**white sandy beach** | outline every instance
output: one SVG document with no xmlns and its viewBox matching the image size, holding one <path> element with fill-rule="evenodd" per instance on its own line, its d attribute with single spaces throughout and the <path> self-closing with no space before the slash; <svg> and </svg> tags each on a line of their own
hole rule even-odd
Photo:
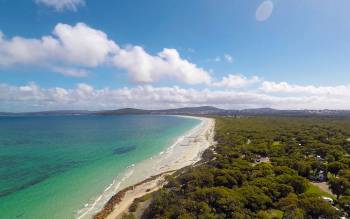
<svg viewBox="0 0 350 219">
<path fill-rule="evenodd" d="M 194 117 L 201 120 L 201 123 L 183 136 L 178 138 L 176 142 L 160 154 L 142 162 L 130 168 L 131 175 L 125 180 L 120 183 L 118 191 L 131 185 L 136 184 L 148 178 L 165 172 L 174 171 L 193 164 L 199 161 L 204 150 L 214 144 L 214 132 L 215 120 L 210 118 Z M 128 208 L 135 198 L 141 197 L 146 194 L 157 190 L 164 185 L 164 175 L 162 175 L 157 178 L 149 182 L 144 183 L 127 192 L 120 202 L 115 206 L 113 212 L 106 218 L 111 219 L 121 218 L 122 213 L 127 212 Z"/>
</svg>

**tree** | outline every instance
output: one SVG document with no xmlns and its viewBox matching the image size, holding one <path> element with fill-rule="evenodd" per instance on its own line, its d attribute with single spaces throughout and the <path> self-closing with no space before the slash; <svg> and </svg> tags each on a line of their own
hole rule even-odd
<svg viewBox="0 0 350 219">
<path fill-rule="evenodd" d="M 350 181 L 350 170 L 348 169 L 341 169 L 343 170 L 339 171 L 338 175 L 340 175 L 338 176 L 346 179 L 349 181 Z"/>
<path fill-rule="evenodd" d="M 273 174 L 272 168 L 273 168 L 271 164 L 267 163 L 261 163 L 254 166 L 254 168 L 252 172 L 252 176 L 255 178 L 261 177 L 265 177 L 269 176 Z"/>
<path fill-rule="evenodd" d="M 338 202 L 340 207 L 345 210 L 349 215 L 350 213 L 350 196 L 341 196 L 343 197 L 339 198 Z"/>
<path fill-rule="evenodd" d="M 305 213 L 302 209 L 298 208 L 297 208 L 292 211 L 286 211 L 283 216 L 283 219 L 304 219 L 305 217 L 304 218 Z"/>
<path fill-rule="evenodd" d="M 271 219 L 271 216 L 268 212 L 264 211 L 259 211 L 256 216 L 258 219 Z"/>
<path fill-rule="evenodd" d="M 337 199 L 339 199 L 340 196 L 345 194 L 350 188 L 350 182 L 344 178 L 338 178 L 332 177 L 329 181 L 328 183 L 330 188 L 333 193 L 337 195 Z"/>
<path fill-rule="evenodd" d="M 312 169 L 315 173 L 317 173 L 322 172 L 320 171 L 326 172 L 327 168 L 327 166 L 321 161 L 316 160 L 314 161 L 313 161 L 311 165 Z"/>
<path fill-rule="evenodd" d="M 294 170 L 286 166 L 274 166 L 274 169 L 273 170 L 275 175 L 281 175 L 285 174 L 292 175 L 297 175 L 297 172 Z"/>
<path fill-rule="evenodd" d="M 308 177 L 310 176 L 311 166 L 309 162 L 302 161 L 298 161 L 300 162 L 295 163 L 295 169 L 298 171 L 299 175 L 303 176 L 304 177 Z"/>
<path fill-rule="evenodd" d="M 333 219 L 339 218 L 340 214 L 340 212 L 327 202 L 325 201 L 321 198 L 317 196 L 302 196 L 299 202 L 300 209 L 301 207 L 307 215 L 312 217 L 313 218 L 318 218 L 322 217 L 326 218 Z"/>
<path fill-rule="evenodd" d="M 334 161 L 336 162 L 333 162 L 329 164 L 328 165 L 327 167 L 328 171 L 336 176 L 337 176 L 337 175 L 341 169 L 345 169 L 346 167 L 346 165 L 338 161 Z"/>
<path fill-rule="evenodd" d="M 266 177 L 264 178 L 258 178 L 251 182 L 250 185 L 253 185 L 258 187 L 259 188 L 264 191 L 264 193 L 274 201 L 276 201 L 281 198 L 286 196 L 294 190 L 292 186 L 280 183 L 279 184 L 275 177 Z"/>
<path fill-rule="evenodd" d="M 259 188 L 255 186 L 243 186 L 243 187 L 237 190 L 239 195 L 240 194 L 242 198 L 242 202 L 243 202 L 245 207 L 255 212 L 259 210 L 263 210 L 266 209 L 272 205 L 272 201 L 270 197 L 266 196 L 263 191 Z"/>
<path fill-rule="evenodd" d="M 299 176 L 293 176 L 285 174 L 284 174 L 277 177 L 277 180 L 282 183 L 285 184 L 292 186 L 294 189 L 295 193 L 300 194 L 305 192 L 309 185 L 308 181 L 304 178 Z"/>
<path fill-rule="evenodd" d="M 325 160 L 328 162 L 334 162 L 335 161 L 335 157 L 333 155 L 329 154 L 328 153 L 325 157 Z"/>
<path fill-rule="evenodd" d="M 341 162 L 348 166 L 349 168 L 350 166 L 350 158 L 348 157 L 341 157 L 343 158 L 339 161 Z"/>
<path fill-rule="evenodd" d="M 290 193 L 289 195 L 284 198 L 281 198 L 279 201 L 277 205 L 281 210 L 291 212 L 298 208 L 298 196 L 294 193 Z"/>
</svg>

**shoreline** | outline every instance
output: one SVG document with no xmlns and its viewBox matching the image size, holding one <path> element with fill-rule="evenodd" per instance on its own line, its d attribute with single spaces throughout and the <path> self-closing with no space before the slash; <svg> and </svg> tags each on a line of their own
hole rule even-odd
<svg viewBox="0 0 350 219">
<path fill-rule="evenodd" d="M 180 169 L 194 164 L 201 160 L 202 153 L 208 148 L 214 144 L 214 132 L 215 120 L 211 118 L 188 116 L 179 116 L 181 117 L 192 118 L 201 120 L 201 123 L 180 137 L 170 146 L 156 156 L 146 160 L 136 165 L 133 172 L 142 177 L 134 177 L 135 179 L 130 181 L 131 184 L 128 185 L 123 189 L 114 194 L 107 202 L 102 209 L 93 216 L 94 219 L 111 219 L 120 218 L 122 214 L 128 210 L 128 208 L 136 198 L 139 198 L 149 193 L 156 191 L 162 187 L 165 181 L 164 179 L 165 175 L 170 175 Z"/>
</svg>

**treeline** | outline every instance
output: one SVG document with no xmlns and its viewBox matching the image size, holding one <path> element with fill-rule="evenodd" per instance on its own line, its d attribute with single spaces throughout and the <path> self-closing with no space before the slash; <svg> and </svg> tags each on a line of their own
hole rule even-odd
<svg viewBox="0 0 350 219">
<path fill-rule="evenodd" d="M 348 156 L 350 149 L 350 120 L 339 119 L 313 118 L 254 117 L 233 118 L 219 117 L 216 120 L 216 137 L 217 144 L 214 150 L 209 148 L 204 154 L 206 162 L 199 166 L 189 168 L 168 179 L 168 184 L 158 192 L 154 194 L 153 201 L 145 212 L 142 218 L 248 218 L 339 218 L 350 211 L 350 160 Z M 316 192 L 309 192 L 310 180 L 317 181 L 326 181 L 330 186 L 337 199 L 333 205 Z"/>
</svg>

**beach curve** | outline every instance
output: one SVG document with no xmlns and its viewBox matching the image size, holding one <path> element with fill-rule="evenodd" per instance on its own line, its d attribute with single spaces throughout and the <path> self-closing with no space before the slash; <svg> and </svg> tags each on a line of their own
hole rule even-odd
<svg viewBox="0 0 350 219">
<path fill-rule="evenodd" d="M 113 195 L 107 202 L 102 210 L 95 214 L 94 219 L 100 219 L 104 218 L 111 219 L 120 218 L 123 213 L 125 212 L 135 199 L 141 197 L 146 194 L 157 190 L 163 186 L 165 181 L 164 179 L 165 175 L 174 173 L 175 171 L 187 166 L 192 165 L 199 161 L 200 161 L 202 153 L 208 148 L 214 144 L 214 131 L 215 121 L 213 118 L 186 116 L 183 117 L 198 119 L 202 122 L 184 135 L 179 137 L 172 145 L 157 155 L 138 164 L 133 167 L 133 176 L 125 184 L 120 186 L 120 188 L 124 188 Z"/>
</svg>

